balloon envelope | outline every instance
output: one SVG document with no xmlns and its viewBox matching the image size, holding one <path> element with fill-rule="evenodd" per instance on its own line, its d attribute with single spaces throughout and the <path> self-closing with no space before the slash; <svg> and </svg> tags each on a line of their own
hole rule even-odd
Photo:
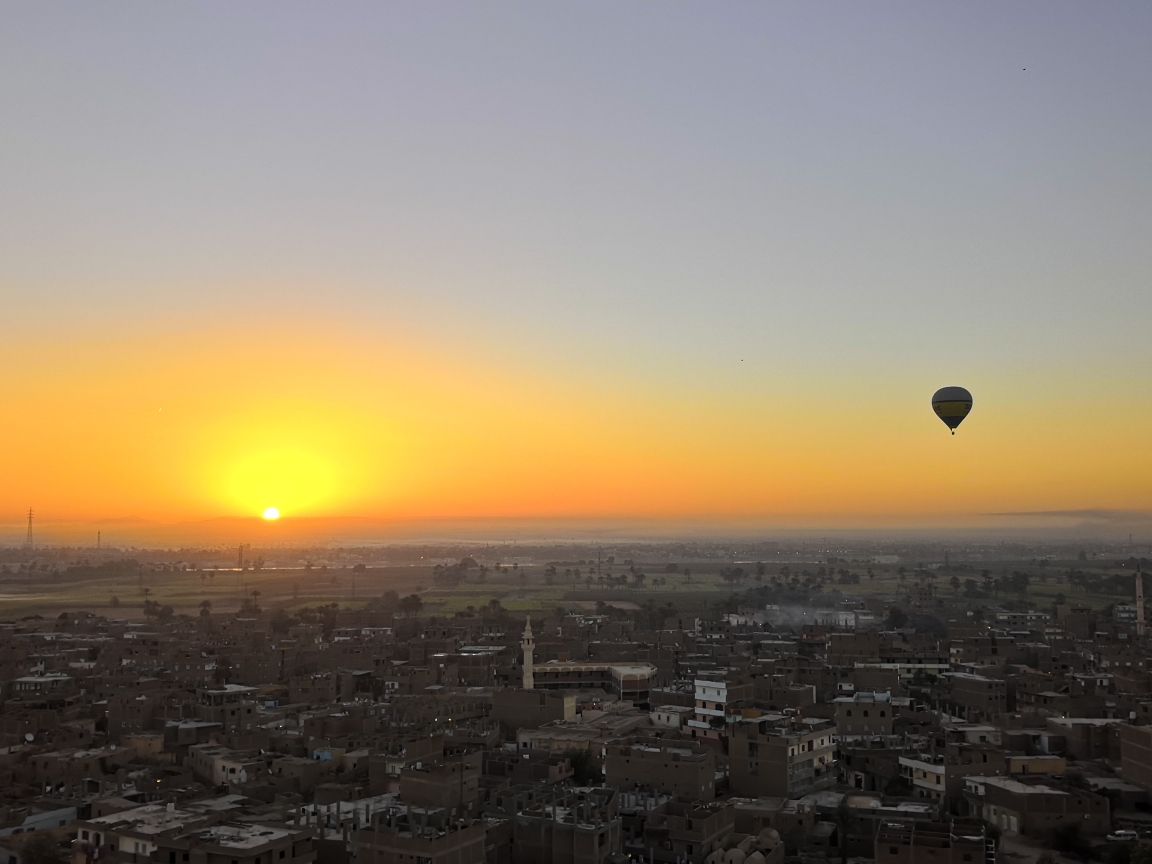
<svg viewBox="0 0 1152 864">
<path fill-rule="evenodd" d="M 932 398 L 932 407 L 937 415 L 953 432 L 968 415 L 973 405 L 973 398 L 969 391 L 962 387 L 951 386 L 942 388 L 935 393 Z"/>
</svg>

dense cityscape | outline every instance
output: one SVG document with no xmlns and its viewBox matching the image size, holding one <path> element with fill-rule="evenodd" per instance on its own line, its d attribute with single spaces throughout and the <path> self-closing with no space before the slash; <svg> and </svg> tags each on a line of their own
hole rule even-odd
<svg viewBox="0 0 1152 864">
<path fill-rule="evenodd" d="M 1148 547 L 1115 545 L 829 543 L 819 542 L 403 546 L 350 549 L 208 549 L 171 551 L 10 547 L 0 552 L 6 600 L 28 612 L 1 625 L 3 854 L 19 864 L 70 861 L 339 864 L 664 861 L 745 864 L 871 859 L 880 864 L 955 864 L 1094 855 L 1121 864 L 1152 827 L 1152 682 L 1141 592 Z M 60 607 L 80 587 L 112 593 L 77 608 Z"/>
</svg>

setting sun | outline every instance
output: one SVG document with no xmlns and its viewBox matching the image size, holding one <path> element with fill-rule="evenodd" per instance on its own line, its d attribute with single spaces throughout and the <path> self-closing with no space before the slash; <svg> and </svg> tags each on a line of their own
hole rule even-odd
<svg viewBox="0 0 1152 864">
<path fill-rule="evenodd" d="M 277 520 L 280 516 L 280 511 L 274 507 L 269 507 L 263 511 L 263 518 L 267 520 Z"/>
</svg>

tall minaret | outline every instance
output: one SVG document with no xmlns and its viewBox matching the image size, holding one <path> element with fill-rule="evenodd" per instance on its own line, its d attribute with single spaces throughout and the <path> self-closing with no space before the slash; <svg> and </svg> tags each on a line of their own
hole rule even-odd
<svg viewBox="0 0 1152 864">
<path fill-rule="evenodd" d="M 530 621 L 530 616 L 528 616 L 522 641 L 523 659 L 523 689 L 528 690 L 534 689 L 534 672 L 533 659 L 534 639 Z"/>
<path fill-rule="evenodd" d="M 1136 619 L 1137 637 L 1142 638 L 1145 632 L 1145 617 L 1142 574 L 1138 563 L 1135 578 L 1136 600 Z"/>
</svg>

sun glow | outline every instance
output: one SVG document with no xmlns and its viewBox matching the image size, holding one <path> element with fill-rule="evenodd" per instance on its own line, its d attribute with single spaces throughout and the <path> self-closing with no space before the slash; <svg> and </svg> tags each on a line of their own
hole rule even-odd
<svg viewBox="0 0 1152 864">
<path fill-rule="evenodd" d="M 263 513 L 263 518 L 266 520 L 277 520 L 280 516 L 280 511 L 274 507 L 267 507 Z"/>
</svg>

